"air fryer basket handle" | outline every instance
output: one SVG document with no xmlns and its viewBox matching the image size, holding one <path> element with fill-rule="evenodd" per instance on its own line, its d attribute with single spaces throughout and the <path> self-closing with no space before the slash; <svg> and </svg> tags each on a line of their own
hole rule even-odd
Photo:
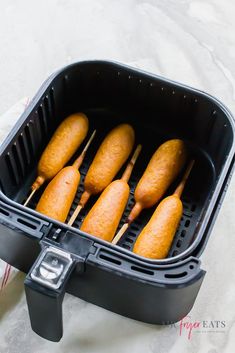
<svg viewBox="0 0 235 353">
<path fill-rule="evenodd" d="M 58 342 L 62 338 L 63 334 L 62 304 L 64 296 L 65 291 L 56 292 L 51 290 L 46 290 L 41 286 L 35 285 L 35 283 L 27 277 L 25 281 L 25 289 L 30 320 L 32 329 L 40 336 L 46 339 L 51 341 Z"/>
<path fill-rule="evenodd" d="M 57 342 L 62 338 L 63 331 L 62 305 L 65 292 L 66 284 L 74 267 L 74 263 L 69 253 L 62 251 L 53 247 L 48 247 L 42 251 L 26 278 L 24 283 L 27 302 L 32 329 L 39 335 L 44 338 L 52 341 Z"/>
</svg>

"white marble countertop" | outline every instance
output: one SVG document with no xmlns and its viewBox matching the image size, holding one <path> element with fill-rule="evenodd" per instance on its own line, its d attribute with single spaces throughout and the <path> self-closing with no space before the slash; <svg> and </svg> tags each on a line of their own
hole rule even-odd
<svg viewBox="0 0 235 353">
<path fill-rule="evenodd" d="M 0 79 L 0 138 L 10 128 L 24 101 L 17 104 L 6 116 L 2 114 L 24 96 L 32 97 L 44 79 L 54 70 L 73 61 L 85 59 L 111 59 L 129 64 L 173 79 L 206 91 L 220 99 L 235 115 L 235 2 L 231 0 L 208 0 L 204 1 L 170 0 L 116 0 L 57 0 L 34 2 L 29 0 L 21 1 L 0 0 Z M 232 266 L 235 253 L 235 221 L 233 208 L 235 204 L 235 177 L 233 177 L 222 207 L 202 258 L 202 267 L 208 272 L 188 320 L 192 323 L 201 322 L 200 330 L 193 330 L 191 339 L 186 338 L 188 333 L 184 328 L 181 337 L 179 323 L 174 327 L 154 326 L 134 321 L 117 315 L 66 294 L 64 305 L 64 336 L 60 343 L 56 344 L 44 340 L 34 334 L 30 327 L 23 288 L 24 275 L 18 272 L 12 280 L 0 293 L 0 353 L 100 353 L 131 352 L 162 353 L 168 352 L 181 353 L 233 353 L 235 345 L 235 274 Z"/>
</svg>

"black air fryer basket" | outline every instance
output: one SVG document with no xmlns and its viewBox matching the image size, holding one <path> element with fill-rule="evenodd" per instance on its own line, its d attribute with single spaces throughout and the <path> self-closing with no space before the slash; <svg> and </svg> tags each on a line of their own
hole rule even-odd
<svg viewBox="0 0 235 353">
<path fill-rule="evenodd" d="M 26 273 L 25 287 L 32 329 L 41 336 L 56 342 L 62 337 L 62 302 L 65 291 L 88 301 L 125 316 L 150 323 L 165 324 L 178 321 L 191 310 L 206 272 L 201 269 L 200 256 L 205 246 L 231 177 L 234 161 L 234 123 L 230 113 L 219 101 L 204 93 L 185 86 L 117 63 L 101 61 L 85 61 L 68 66 L 51 76 L 42 86 L 1 147 L 0 168 L 1 191 L 0 196 L 0 258 Z M 22 205 L 36 176 L 37 163 L 43 150 L 59 123 L 72 112 L 86 112 L 90 122 L 90 131 L 97 128 L 97 134 L 81 168 L 82 180 L 102 139 L 111 128 L 122 122 L 131 123 L 136 132 L 136 142 L 144 144 L 130 182 L 131 196 L 120 226 L 122 225 L 133 203 L 133 191 L 152 154 L 161 143 L 171 138 L 181 138 L 185 140 L 196 162 L 183 194 L 184 214 L 168 256 L 165 260 L 148 260 L 131 252 L 135 239 L 152 214 L 153 209 L 145 210 L 133 224 L 116 246 L 78 230 L 82 220 L 96 199 L 91 200 L 72 227 L 37 213 L 34 209 L 43 189 L 37 193 L 27 208 Z M 81 183 L 70 214 L 75 208 L 83 188 Z M 50 278 L 46 275 L 48 267 L 54 271 L 55 277 Z"/>
</svg>

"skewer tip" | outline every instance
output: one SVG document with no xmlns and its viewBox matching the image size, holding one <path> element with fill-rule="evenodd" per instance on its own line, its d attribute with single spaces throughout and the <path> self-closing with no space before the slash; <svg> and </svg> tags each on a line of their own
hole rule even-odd
<svg viewBox="0 0 235 353">
<path fill-rule="evenodd" d="M 191 160 L 188 165 L 182 179 L 176 189 L 173 194 L 178 196 L 180 198 L 183 192 L 185 185 L 190 174 L 195 162 L 195 160 Z"/>
<path fill-rule="evenodd" d="M 118 232 L 114 238 L 113 237 L 112 244 L 116 245 L 117 243 L 121 238 L 125 232 L 128 228 L 129 227 L 129 223 L 124 223 L 123 225 Z"/>
<path fill-rule="evenodd" d="M 132 158 L 132 163 L 134 160 L 134 163 L 137 159 L 142 149 L 142 145 L 140 144 L 138 144 L 136 148 Z"/>
<path fill-rule="evenodd" d="M 72 226 L 77 217 L 81 210 L 82 209 L 82 205 L 79 204 L 76 208 L 74 212 L 69 220 L 67 224 L 70 226 Z"/>
<path fill-rule="evenodd" d="M 96 128 L 93 132 L 86 145 L 84 148 L 83 152 L 86 152 L 90 145 L 95 136 L 96 132 Z"/>
<path fill-rule="evenodd" d="M 128 163 L 125 170 L 124 171 L 122 177 L 120 178 L 128 183 L 129 180 L 133 169 L 136 162 L 141 151 L 142 147 L 142 146 L 140 143 L 136 148 L 133 154 L 131 159 Z"/>
<path fill-rule="evenodd" d="M 79 169 L 85 157 L 87 151 L 92 141 L 93 140 L 96 133 L 96 130 L 94 130 L 91 136 L 87 142 L 84 148 L 81 153 L 75 161 L 74 160 L 73 166 L 78 169 Z"/>
<path fill-rule="evenodd" d="M 37 189 L 33 189 L 30 194 L 26 200 L 23 204 L 23 206 L 27 206 L 29 202 L 32 198 Z"/>
</svg>

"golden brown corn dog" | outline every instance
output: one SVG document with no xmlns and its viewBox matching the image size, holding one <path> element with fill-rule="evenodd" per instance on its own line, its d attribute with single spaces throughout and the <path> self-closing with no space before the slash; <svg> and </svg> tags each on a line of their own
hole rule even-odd
<svg viewBox="0 0 235 353">
<path fill-rule="evenodd" d="M 185 144 L 181 139 L 173 139 L 168 141 L 167 141 L 160 146 L 153 155 L 144 173 L 138 183 L 136 187 L 134 195 L 135 199 L 135 204 L 130 213 L 126 222 L 112 241 L 115 245 L 124 233 L 130 224 L 136 219 L 143 209 L 151 207 L 158 202 L 181 171 L 185 163 L 187 155 Z"/>
<path fill-rule="evenodd" d="M 139 235 L 134 245 L 133 252 L 144 257 L 154 259 L 162 259 L 166 257 L 169 251 L 175 234 L 182 216 L 183 210 L 183 206 L 180 197 L 187 179 L 193 166 L 194 162 L 193 160 L 189 165 L 183 178 L 181 182 L 175 191 L 174 194 L 163 199 L 157 207 L 151 218 L 147 224 L 143 229 Z"/>
<path fill-rule="evenodd" d="M 90 166 L 84 181 L 84 190 L 79 203 L 74 213 L 67 224 L 72 225 L 80 211 L 84 207 L 91 195 L 97 194 L 103 191 L 105 187 L 109 185 L 117 173 L 126 161 L 130 154 L 134 144 L 135 134 L 133 128 L 128 124 L 120 124 L 112 130 L 109 133 L 105 138 L 99 148 L 91 165 Z"/>
<path fill-rule="evenodd" d="M 31 193 L 27 199 L 24 204 L 26 206 L 32 197 L 35 192 L 45 181 L 53 178 L 64 166 L 69 160 L 75 152 L 79 147 L 87 135 L 89 123 L 87 118 L 85 114 L 81 113 L 77 113 L 69 116 L 59 125 L 41 156 L 38 166 L 38 175 L 35 181 L 31 187 Z"/>
<path fill-rule="evenodd" d="M 89 212 L 85 218 L 81 226 L 81 230 L 95 236 L 108 241 L 112 240 L 116 231 L 127 203 L 129 197 L 130 189 L 128 183 L 129 179 L 135 163 L 141 150 L 141 145 L 138 145 L 132 158 L 123 174 L 121 179 L 113 181 L 112 183 L 107 186 Z"/>
<path fill-rule="evenodd" d="M 60 171 L 50 182 L 47 186 L 40 199 L 35 210 L 47 216 L 62 222 L 66 220 L 68 214 L 75 196 L 80 180 L 80 174 L 78 170 L 72 166 L 67 166 Z"/>
<path fill-rule="evenodd" d="M 127 220 L 131 222 L 138 216 L 142 209 L 151 207 L 158 202 L 181 171 L 186 161 L 187 154 L 185 145 L 183 141 L 178 139 L 174 139 L 165 142 L 159 147 L 152 157 L 143 175 L 139 181 L 135 190 L 134 196 L 136 202 Z"/>
<path fill-rule="evenodd" d="M 72 166 L 68 166 L 62 169 L 51 181 L 47 186 L 42 195 L 36 207 L 36 211 L 37 211 L 47 216 L 57 220 L 63 222 L 65 221 L 67 217 L 78 188 L 80 180 L 80 174 L 78 170 L 85 156 L 87 150 L 89 146 L 95 135 L 95 130 L 92 135 L 81 154 L 75 161 Z"/>
</svg>

